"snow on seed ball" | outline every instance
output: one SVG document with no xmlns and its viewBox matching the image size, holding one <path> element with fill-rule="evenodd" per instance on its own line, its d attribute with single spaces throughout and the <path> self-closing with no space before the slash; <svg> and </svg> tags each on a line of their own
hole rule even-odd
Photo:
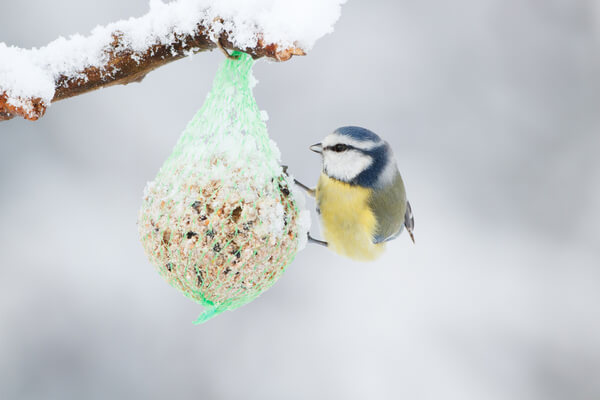
<svg viewBox="0 0 600 400">
<path fill-rule="evenodd" d="M 207 306 L 215 307 L 234 308 L 251 300 L 268 288 L 279 278 L 287 265 L 291 262 L 302 243 L 306 231 L 287 177 L 283 175 L 273 178 L 265 184 L 260 184 L 246 176 L 240 168 L 227 169 L 227 159 L 213 160 L 211 164 L 220 166 L 220 173 L 211 175 L 211 170 L 190 166 L 188 161 L 174 162 L 170 167 L 170 173 L 150 182 L 146 188 L 138 223 L 142 244 L 151 262 L 167 282 L 190 298 Z"/>
</svg>

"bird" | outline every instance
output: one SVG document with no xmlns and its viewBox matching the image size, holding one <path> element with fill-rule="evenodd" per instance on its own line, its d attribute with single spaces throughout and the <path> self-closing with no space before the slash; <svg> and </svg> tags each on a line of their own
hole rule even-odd
<svg viewBox="0 0 600 400">
<path fill-rule="evenodd" d="M 322 155 L 322 170 L 316 188 L 313 189 L 294 179 L 295 183 L 316 199 L 316 208 L 320 218 L 325 241 L 317 240 L 308 234 L 309 242 L 325 246 L 340 255 L 359 261 L 373 261 L 383 254 L 386 243 L 398 237 L 405 228 L 414 244 L 414 218 L 411 206 L 406 197 L 405 187 L 389 144 L 372 131 L 358 126 L 345 126 L 337 129 L 325 137 L 322 142 L 310 146 L 310 150 Z"/>
</svg>

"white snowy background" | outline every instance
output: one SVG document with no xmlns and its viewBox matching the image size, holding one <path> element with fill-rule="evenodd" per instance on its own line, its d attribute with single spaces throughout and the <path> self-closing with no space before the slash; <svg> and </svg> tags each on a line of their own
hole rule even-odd
<svg viewBox="0 0 600 400">
<path fill-rule="evenodd" d="M 351 1 L 344 6 L 334 33 L 319 40 L 308 56 L 280 64 L 261 62 L 255 67 L 257 101 L 270 115 L 268 126 L 291 170 L 305 183 L 316 183 L 320 160 L 306 148 L 340 125 L 364 125 L 385 137 L 394 148 L 416 217 L 416 247 L 404 236 L 390 245 L 381 262 L 362 264 L 342 259 L 320 247 L 309 247 L 300 254 L 278 284 L 253 303 L 198 326 L 191 325 L 201 308 L 169 287 L 150 266 L 138 240 L 135 224 L 144 184 L 153 178 L 189 119 L 202 104 L 222 55 L 217 51 L 176 62 L 151 73 L 143 83 L 110 88 L 54 104 L 43 119 L 34 123 L 18 119 L 0 123 L 0 399 L 423 399 L 590 400 L 600 398 L 600 66 L 600 3 L 592 0 L 431 0 Z M 0 41 L 24 47 L 41 46 L 61 35 L 89 32 L 94 26 L 146 13 L 147 1 L 38 1 L 2 3 Z"/>
</svg>

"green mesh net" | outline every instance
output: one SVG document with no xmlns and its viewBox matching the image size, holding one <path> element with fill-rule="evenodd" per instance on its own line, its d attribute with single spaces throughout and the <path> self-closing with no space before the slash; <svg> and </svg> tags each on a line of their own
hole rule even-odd
<svg viewBox="0 0 600 400">
<path fill-rule="evenodd" d="M 293 190 L 292 181 L 285 173 L 279 163 L 280 154 L 274 142 L 269 139 L 265 123 L 266 115 L 260 111 L 252 94 L 252 88 L 256 82 L 252 75 L 253 60 L 249 55 L 237 52 L 238 59 L 227 59 L 219 69 L 212 88 L 203 106 L 186 127 L 169 158 L 165 162 L 155 179 L 147 185 L 138 221 L 139 232 L 143 246 L 151 262 L 167 282 L 188 297 L 202 304 L 206 308 L 195 323 L 202 323 L 224 311 L 234 309 L 251 301 L 274 284 L 294 258 L 298 250 L 304 246 L 309 222 L 307 212 L 300 209 L 298 202 L 303 202 L 302 195 Z"/>
</svg>

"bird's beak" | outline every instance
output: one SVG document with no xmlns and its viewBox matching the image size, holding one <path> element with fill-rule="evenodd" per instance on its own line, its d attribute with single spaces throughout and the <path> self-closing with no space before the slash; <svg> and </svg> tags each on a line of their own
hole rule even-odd
<svg viewBox="0 0 600 400">
<path fill-rule="evenodd" d="M 320 142 L 309 147 L 310 150 L 316 153 L 322 154 L 323 150 L 322 144 Z"/>
</svg>

